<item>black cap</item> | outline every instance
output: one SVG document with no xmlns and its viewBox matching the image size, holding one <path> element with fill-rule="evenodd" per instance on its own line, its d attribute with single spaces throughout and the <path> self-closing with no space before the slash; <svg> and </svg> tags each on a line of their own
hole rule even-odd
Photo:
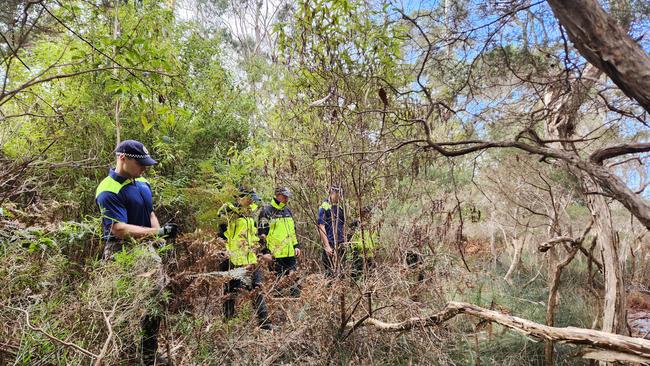
<svg viewBox="0 0 650 366">
<path fill-rule="evenodd" d="M 141 165 L 148 166 L 155 165 L 158 163 L 153 159 L 151 158 L 148 151 L 144 145 L 140 142 L 135 140 L 126 140 L 119 143 L 114 152 L 119 155 L 123 154 L 127 157 L 132 158 L 138 161 Z"/>
</svg>

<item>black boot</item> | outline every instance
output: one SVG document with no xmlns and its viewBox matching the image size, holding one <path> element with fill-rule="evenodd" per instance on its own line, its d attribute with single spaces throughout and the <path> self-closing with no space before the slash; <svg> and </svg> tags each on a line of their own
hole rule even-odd
<svg viewBox="0 0 650 366">
<path fill-rule="evenodd" d="M 144 365 L 153 365 L 155 364 L 162 365 L 161 360 L 157 355 L 158 344 L 157 337 L 159 332 L 161 319 L 160 316 L 150 314 L 146 314 L 141 320 L 142 336 L 142 361 Z"/>
<path fill-rule="evenodd" d="M 235 315 L 235 300 L 233 299 L 226 299 L 223 306 L 224 310 L 224 317 L 227 319 L 232 319 Z"/>
</svg>

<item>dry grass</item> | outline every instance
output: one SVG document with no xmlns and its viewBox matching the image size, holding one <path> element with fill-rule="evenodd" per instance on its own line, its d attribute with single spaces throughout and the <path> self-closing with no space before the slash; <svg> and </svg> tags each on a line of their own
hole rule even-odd
<svg viewBox="0 0 650 366">
<path fill-rule="evenodd" d="M 639 292 L 632 292 L 627 295 L 627 303 L 629 308 L 637 310 L 646 310 L 650 311 L 650 294 Z"/>
</svg>

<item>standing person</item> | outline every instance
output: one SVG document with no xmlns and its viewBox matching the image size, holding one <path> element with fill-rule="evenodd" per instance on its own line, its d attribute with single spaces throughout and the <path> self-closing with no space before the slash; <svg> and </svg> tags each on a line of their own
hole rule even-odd
<svg viewBox="0 0 650 366">
<path fill-rule="evenodd" d="M 355 220 L 350 226 L 353 231 L 350 241 L 350 246 L 348 254 L 348 259 L 352 260 L 352 274 L 355 278 L 364 272 L 364 268 L 370 269 L 375 267 L 374 253 L 378 243 L 378 229 L 372 225 L 372 206 L 364 206 L 361 210 L 361 214 L 359 220 Z"/>
<path fill-rule="evenodd" d="M 295 224 L 292 213 L 287 205 L 292 193 L 287 187 L 279 187 L 275 189 L 274 196 L 270 204 L 265 206 L 260 213 L 258 222 L 260 235 L 262 241 L 271 253 L 274 260 L 273 266 L 276 273 L 277 282 L 283 277 L 291 273 L 295 273 L 297 269 L 297 257 L 301 255 L 300 245 L 297 239 Z M 297 298 L 300 294 L 300 289 L 295 282 L 290 288 L 290 295 Z"/>
<path fill-rule="evenodd" d="M 219 236 L 226 241 L 226 247 L 229 257 L 220 265 L 220 270 L 225 271 L 243 267 L 250 273 L 250 286 L 246 285 L 246 287 L 257 291 L 254 298 L 254 304 L 260 328 L 267 330 L 272 329 L 268 313 L 268 309 L 261 291 L 261 287 L 263 280 L 262 272 L 258 265 L 258 253 L 264 261 L 272 261 L 271 254 L 266 250 L 261 248 L 256 226 L 253 215 L 258 206 L 253 202 L 259 200 L 254 190 L 245 186 L 240 186 L 236 202 L 225 204 L 219 211 L 224 220 L 219 226 L 220 231 Z M 229 298 L 224 302 L 224 317 L 228 319 L 235 316 L 235 293 L 246 284 L 243 279 L 233 278 L 224 285 L 225 292 L 229 294 Z"/>
<path fill-rule="evenodd" d="M 339 272 L 345 251 L 345 240 L 346 236 L 345 229 L 345 216 L 344 211 L 340 206 L 340 201 L 342 197 L 342 188 L 338 186 L 334 185 L 330 187 L 328 198 L 324 200 L 319 208 L 317 221 L 319 234 L 323 247 L 322 256 L 322 260 L 325 267 L 327 276 L 331 276 Z"/>
<path fill-rule="evenodd" d="M 108 176 L 96 188 L 96 201 L 101 211 L 103 232 L 103 238 L 106 244 L 103 253 L 104 260 L 111 260 L 114 254 L 124 248 L 129 238 L 138 239 L 152 238 L 159 236 L 174 238 L 178 233 L 178 227 L 174 224 L 167 224 L 161 227 L 152 207 L 152 195 L 151 188 L 148 182 L 142 175 L 148 167 L 158 163 L 151 158 L 147 150 L 142 143 L 134 140 L 126 140 L 117 145 L 115 152 L 117 156 L 115 169 L 110 169 Z M 166 365 L 168 360 L 157 354 L 158 343 L 157 338 L 159 332 L 161 316 L 146 313 L 141 322 L 142 330 L 142 362 L 146 365 Z M 160 282 L 156 287 L 156 296 L 160 295 L 164 287 L 163 274 Z"/>
</svg>

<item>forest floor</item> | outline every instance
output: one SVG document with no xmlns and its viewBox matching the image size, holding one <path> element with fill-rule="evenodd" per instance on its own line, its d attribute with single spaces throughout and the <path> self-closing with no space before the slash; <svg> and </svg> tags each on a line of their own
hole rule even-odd
<svg viewBox="0 0 650 366">
<path fill-rule="evenodd" d="M 633 291 L 628 296 L 628 322 L 632 336 L 650 339 L 650 294 L 646 291 Z"/>
</svg>

